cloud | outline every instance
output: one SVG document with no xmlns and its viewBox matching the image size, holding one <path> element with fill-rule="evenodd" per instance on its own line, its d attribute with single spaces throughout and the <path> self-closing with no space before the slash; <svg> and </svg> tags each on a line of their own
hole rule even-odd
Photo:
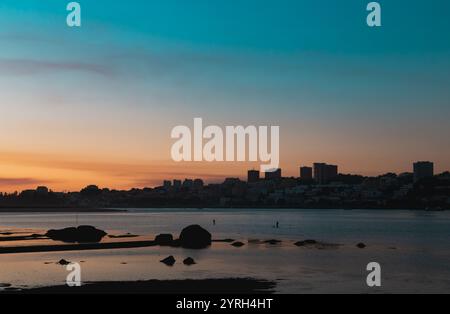
<svg viewBox="0 0 450 314">
<path fill-rule="evenodd" d="M 50 183 L 47 181 L 45 181 L 33 178 L 0 178 L 0 186 L 4 187 L 5 186 L 9 187 L 10 186 L 17 186 L 36 185 L 40 185 Z"/>
<path fill-rule="evenodd" d="M 251 169 L 250 165 L 245 166 L 240 164 L 228 163 L 222 167 L 212 163 L 175 163 L 170 160 L 164 160 L 141 162 L 133 162 L 99 161 L 91 160 L 87 156 L 78 158 L 59 155 L 18 152 L 0 152 L 0 164 L 12 165 L 27 168 L 41 168 L 41 172 L 46 172 L 45 169 L 58 171 L 56 182 L 65 189 L 75 185 L 96 183 L 105 184 L 111 188 L 125 188 L 161 185 L 163 180 L 191 178 L 201 178 L 210 183 L 222 182 L 224 177 L 245 175 L 244 169 Z M 31 181 L 34 179 L 16 179 L 20 184 L 16 184 L 12 181 L 4 181 L 3 186 L 40 185 L 49 182 Z"/>
<path fill-rule="evenodd" d="M 72 62 L 68 61 L 60 62 L 46 61 L 27 59 L 0 59 L 0 75 L 7 76 L 11 75 L 18 76 L 31 75 L 62 72 L 73 71 L 86 72 L 103 76 L 110 76 L 113 74 L 110 68 L 102 65 L 80 62 Z"/>
</svg>

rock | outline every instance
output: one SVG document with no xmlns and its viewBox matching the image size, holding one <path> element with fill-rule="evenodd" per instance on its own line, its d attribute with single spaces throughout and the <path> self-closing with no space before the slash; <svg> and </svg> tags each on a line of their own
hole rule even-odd
<svg viewBox="0 0 450 314">
<path fill-rule="evenodd" d="M 315 245 L 319 243 L 315 240 L 305 240 L 303 241 L 299 241 L 294 244 L 297 246 L 302 246 Z"/>
<path fill-rule="evenodd" d="M 294 244 L 299 247 L 307 248 L 308 249 L 312 249 L 312 248 L 320 250 L 331 249 L 336 249 L 340 247 L 340 244 L 329 243 L 323 242 L 318 241 L 309 239 L 310 240 L 299 241 L 295 243 Z"/>
<path fill-rule="evenodd" d="M 281 243 L 283 241 L 273 239 L 272 240 L 268 240 L 263 243 L 265 243 L 269 244 L 274 245 Z"/>
<path fill-rule="evenodd" d="M 162 263 L 163 263 L 168 266 L 172 266 L 174 265 L 176 261 L 174 257 L 172 256 L 170 256 L 160 261 Z"/>
<path fill-rule="evenodd" d="M 61 241 L 69 243 L 96 243 L 101 241 L 103 237 L 107 235 L 107 233 L 92 226 L 80 226 L 76 228 L 75 227 L 67 228 L 59 230 L 50 230 L 44 235 L 53 240 L 57 241 Z"/>
<path fill-rule="evenodd" d="M 366 245 L 363 243 L 359 243 L 356 245 L 359 249 L 363 249 L 366 248 Z"/>
<path fill-rule="evenodd" d="M 192 225 L 183 229 L 180 235 L 180 243 L 181 247 L 185 248 L 194 249 L 202 249 L 207 247 L 211 245 L 211 234 L 205 229 L 198 225 Z"/>
<path fill-rule="evenodd" d="M 113 239 L 128 238 L 135 238 L 139 236 L 137 235 L 133 235 L 135 234 L 126 233 L 128 234 L 116 235 L 108 235 L 108 237 Z"/>
<path fill-rule="evenodd" d="M 245 245 L 244 243 L 238 241 L 231 244 L 231 245 L 235 247 L 241 247 Z"/>
<path fill-rule="evenodd" d="M 71 264 L 72 263 L 64 259 L 61 259 L 57 264 L 64 266 Z"/>
<path fill-rule="evenodd" d="M 188 266 L 196 264 L 196 263 L 193 258 L 189 257 L 185 259 L 184 259 L 183 263 L 186 265 L 188 265 Z"/>
<path fill-rule="evenodd" d="M 173 247 L 177 247 L 175 248 L 181 247 L 181 243 L 180 239 L 176 239 L 174 240 L 173 240 L 170 246 Z"/>
<path fill-rule="evenodd" d="M 155 237 L 155 242 L 157 245 L 164 246 L 168 246 L 172 245 L 173 241 L 173 237 L 172 234 L 160 234 Z"/>
</svg>

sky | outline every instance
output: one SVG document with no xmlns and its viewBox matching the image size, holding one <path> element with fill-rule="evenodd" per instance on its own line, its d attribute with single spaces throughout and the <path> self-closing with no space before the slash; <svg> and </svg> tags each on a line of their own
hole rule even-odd
<svg viewBox="0 0 450 314">
<path fill-rule="evenodd" d="M 82 28 L 69 28 L 66 24 L 66 0 L 1 0 L 0 5 L 0 191 L 8 192 L 46 185 L 56 191 L 77 190 L 89 184 L 120 189 L 158 185 L 165 179 L 202 177 L 208 182 L 216 182 L 227 176 L 245 177 L 247 169 L 256 165 L 244 163 L 176 163 L 171 160 L 171 129 L 178 125 L 193 126 L 193 118 L 202 117 L 205 125 L 280 125 L 280 158 L 284 176 L 298 176 L 298 166 L 319 162 L 338 164 L 341 172 L 367 175 L 411 171 L 413 161 L 434 160 L 437 173 L 450 169 L 450 43 L 448 36 L 450 29 L 450 1 L 399 0 L 379 1 L 382 7 L 382 28 L 369 28 L 366 23 L 368 0 L 154 0 L 142 1 L 80 0 L 82 11 Z"/>
</svg>

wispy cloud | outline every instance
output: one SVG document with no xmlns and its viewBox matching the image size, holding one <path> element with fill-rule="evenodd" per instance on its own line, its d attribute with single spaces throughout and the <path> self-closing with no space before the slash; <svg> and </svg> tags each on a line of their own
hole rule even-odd
<svg viewBox="0 0 450 314">
<path fill-rule="evenodd" d="M 70 157 L 59 155 L 50 155 L 35 153 L 13 152 L 0 152 L 0 163 L 7 165 L 13 165 L 21 169 L 41 169 L 39 173 L 45 173 L 48 169 L 56 181 L 46 182 L 30 179 L 16 179 L 4 180 L 0 187 L 45 185 L 52 182 L 59 186 L 65 185 L 69 188 L 77 184 L 85 185 L 93 183 L 100 183 L 112 188 L 126 188 L 152 186 L 160 185 L 164 179 L 201 178 L 211 183 L 223 181 L 223 177 L 244 175 L 243 166 L 230 163 L 221 168 L 214 164 L 193 163 L 188 165 L 184 163 L 176 163 L 168 161 L 129 162 L 106 161 L 102 162 L 89 160 L 87 157 L 83 158 Z M 53 176 L 57 170 L 57 177 Z"/>
<path fill-rule="evenodd" d="M 113 73 L 110 67 L 97 64 L 87 63 L 82 62 L 64 61 L 59 62 L 25 59 L 0 59 L 0 75 L 7 76 L 22 76 L 49 73 L 74 71 L 85 72 L 103 76 L 111 76 Z"/>
<path fill-rule="evenodd" d="M 1 187 L 18 186 L 37 185 L 46 184 L 51 182 L 48 181 L 44 181 L 39 179 L 31 178 L 1 178 L 0 176 L 0 185 Z"/>
</svg>

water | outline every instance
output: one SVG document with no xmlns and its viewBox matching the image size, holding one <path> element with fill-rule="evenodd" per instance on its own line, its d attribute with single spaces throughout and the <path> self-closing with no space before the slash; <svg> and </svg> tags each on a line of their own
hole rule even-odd
<svg viewBox="0 0 450 314">
<path fill-rule="evenodd" d="M 166 279 L 186 279 L 248 277 L 277 280 L 277 292 L 302 293 L 325 292 L 385 293 L 402 292 L 418 293 L 439 292 L 450 293 L 450 212 L 395 211 L 377 210 L 206 210 L 153 209 L 149 210 L 131 210 L 125 213 L 64 214 L 52 213 L 0 214 L 0 225 L 2 230 L 22 228 L 45 230 L 51 228 L 59 228 L 81 224 L 89 224 L 116 234 L 129 232 L 135 234 L 152 236 L 159 233 L 171 233 L 178 235 L 182 228 L 190 224 L 200 224 L 210 231 L 215 239 L 232 238 L 246 242 L 250 239 L 280 239 L 284 242 L 278 246 L 249 244 L 241 248 L 235 248 L 223 243 L 216 243 L 209 249 L 198 251 L 169 248 L 150 248 L 80 252 L 64 252 L 0 255 L 0 282 L 12 284 L 17 287 L 24 287 L 63 284 L 67 273 L 64 268 L 53 263 L 62 258 L 76 262 L 82 261 L 83 281 Z M 382 267 L 382 287 L 374 289 L 366 286 L 366 265 L 370 262 L 379 262 Z M 293 242 L 306 239 L 313 239 L 342 245 L 338 248 L 322 250 L 296 247 Z M 179 261 L 191 255 L 199 264 L 188 267 L 179 262 L 171 269 L 158 261 L 169 255 L 174 255 Z M 369 246 L 362 251 L 354 246 L 361 241 Z M 277 221 L 281 224 L 279 229 L 274 227 Z M 216 226 L 211 222 L 216 219 Z"/>
</svg>

